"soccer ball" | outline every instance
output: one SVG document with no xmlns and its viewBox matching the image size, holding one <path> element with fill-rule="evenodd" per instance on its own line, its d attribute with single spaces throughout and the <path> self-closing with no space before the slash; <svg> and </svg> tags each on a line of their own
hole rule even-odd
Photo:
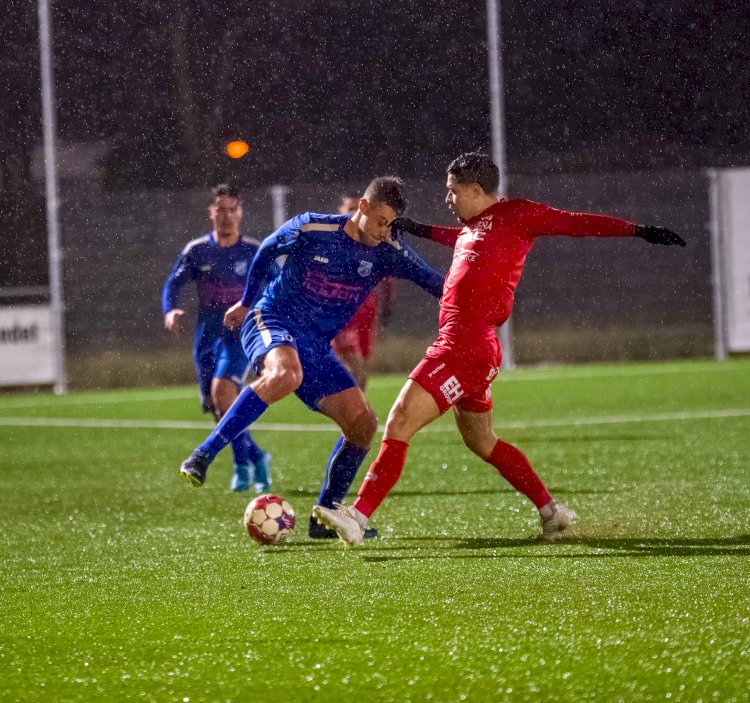
<svg viewBox="0 0 750 703">
<path fill-rule="evenodd" d="M 257 542 L 266 545 L 276 544 L 285 541 L 291 534 L 295 526 L 295 514 L 291 505 L 285 500 L 278 496 L 270 494 L 263 494 L 253 499 L 247 506 L 244 517 L 244 522 L 249 536 Z"/>
</svg>

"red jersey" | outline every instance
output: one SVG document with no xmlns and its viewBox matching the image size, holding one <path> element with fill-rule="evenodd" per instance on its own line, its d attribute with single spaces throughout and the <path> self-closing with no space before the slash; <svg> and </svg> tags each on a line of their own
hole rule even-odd
<svg viewBox="0 0 750 703">
<path fill-rule="evenodd" d="M 431 227 L 431 240 L 455 247 L 452 263 L 445 282 L 443 294 L 440 300 L 439 337 L 427 353 L 428 357 L 435 358 L 447 352 L 486 373 L 488 368 L 499 366 L 500 350 L 495 328 L 505 323 L 511 313 L 515 290 L 520 279 L 526 258 L 538 236 L 553 235 L 582 236 L 634 236 L 635 223 L 613 217 L 583 213 L 572 213 L 551 208 L 543 204 L 521 199 L 502 199 L 473 218 L 463 228 Z"/>
<path fill-rule="evenodd" d="M 372 355 L 377 334 L 378 323 L 381 305 L 386 309 L 390 309 L 394 282 L 392 278 L 386 278 L 373 290 L 347 324 L 331 342 L 335 355 L 342 356 L 352 350 L 361 354 L 365 359 L 369 359 Z"/>
</svg>

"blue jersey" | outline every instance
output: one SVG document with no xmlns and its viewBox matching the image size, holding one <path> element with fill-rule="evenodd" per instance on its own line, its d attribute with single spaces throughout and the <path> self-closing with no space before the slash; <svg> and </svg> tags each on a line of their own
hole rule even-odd
<svg viewBox="0 0 750 703">
<path fill-rule="evenodd" d="M 399 238 L 371 248 L 354 240 L 343 229 L 351 215 L 326 215 L 307 212 L 296 216 L 264 240 L 251 266 L 242 302 L 247 307 L 253 307 L 296 329 L 306 329 L 311 336 L 330 341 L 347 323 L 377 284 L 386 277 L 409 279 L 436 297 L 441 296 L 444 276 L 433 269 L 409 246 Z M 274 261 L 280 266 L 273 276 L 271 272 Z"/>
<path fill-rule="evenodd" d="M 164 315 L 179 305 L 179 296 L 181 288 L 189 281 L 195 281 L 198 299 L 198 316 L 199 322 L 222 320 L 225 311 L 242 297 L 250 264 L 259 248 L 259 241 L 244 235 L 234 245 L 227 247 L 219 247 L 213 232 L 190 241 L 182 251 L 164 285 L 162 293 L 162 311 Z"/>
</svg>

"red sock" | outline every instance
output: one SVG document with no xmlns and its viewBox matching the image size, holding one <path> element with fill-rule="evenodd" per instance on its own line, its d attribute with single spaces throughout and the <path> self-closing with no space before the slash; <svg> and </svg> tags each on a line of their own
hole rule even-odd
<svg viewBox="0 0 750 703">
<path fill-rule="evenodd" d="M 379 506 L 399 479 L 405 464 L 408 447 L 408 443 L 399 440 L 389 439 L 384 439 L 381 444 L 380 452 L 370 468 L 358 493 L 358 497 L 353 507 L 369 518 Z"/>
<path fill-rule="evenodd" d="M 490 456 L 487 461 L 496 468 L 501 475 L 517 490 L 530 499 L 538 509 L 552 501 L 552 497 L 523 453 L 512 445 L 502 441 L 498 440 Z"/>
</svg>

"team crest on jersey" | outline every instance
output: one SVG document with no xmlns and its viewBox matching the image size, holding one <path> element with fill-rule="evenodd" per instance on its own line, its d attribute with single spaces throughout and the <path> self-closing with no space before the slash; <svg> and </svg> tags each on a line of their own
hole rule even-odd
<svg viewBox="0 0 750 703">
<path fill-rule="evenodd" d="M 373 262 L 361 260 L 359 263 L 359 266 L 357 270 L 358 274 L 362 277 L 367 277 L 371 275 L 373 266 Z"/>
<path fill-rule="evenodd" d="M 245 260 L 236 260 L 233 265 L 233 269 L 234 273 L 238 276 L 244 276 L 247 274 L 248 266 L 248 262 Z"/>
</svg>

